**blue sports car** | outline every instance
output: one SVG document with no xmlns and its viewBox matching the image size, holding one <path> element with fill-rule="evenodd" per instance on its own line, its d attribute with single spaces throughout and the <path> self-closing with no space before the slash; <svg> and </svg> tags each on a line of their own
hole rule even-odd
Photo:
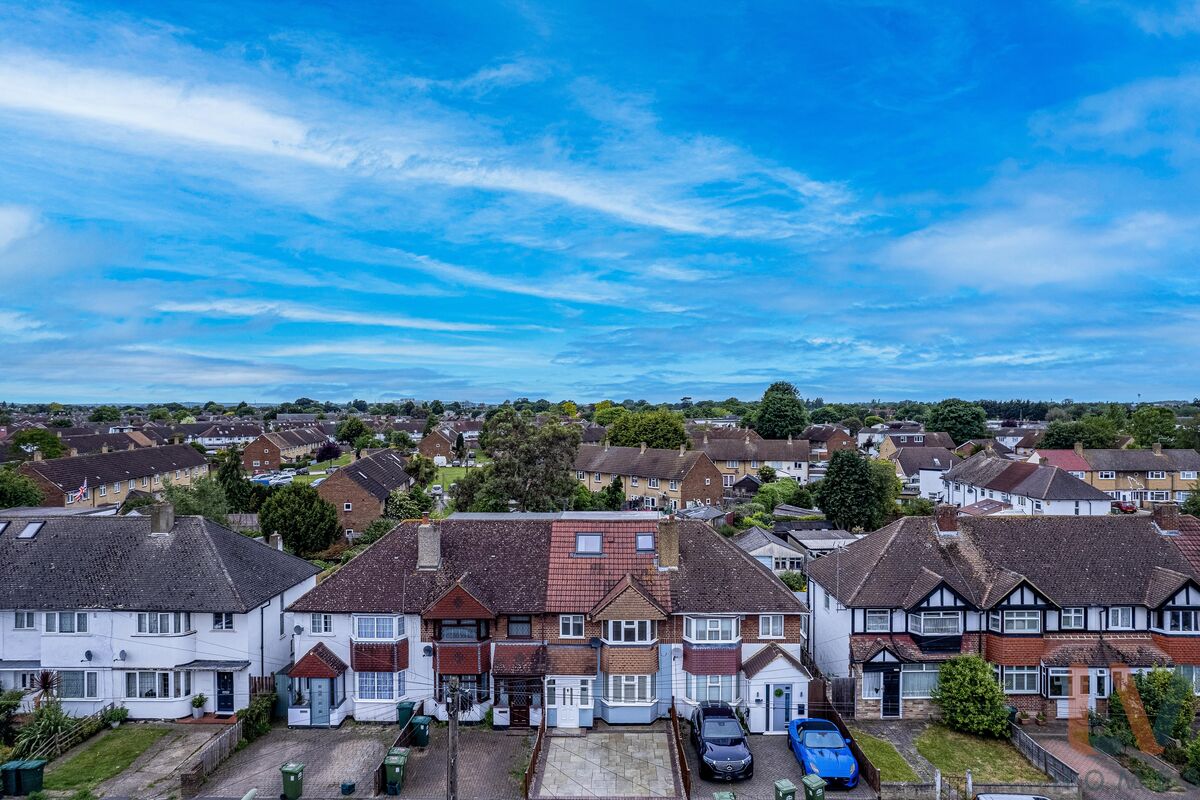
<svg viewBox="0 0 1200 800">
<path fill-rule="evenodd" d="M 833 723 L 822 719 L 802 718 L 791 720 L 788 725 L 789 744 L 804 773 L 816 774 L 829 783 L 841 782 L 848 788 L 856 787 L 859 777 L 858 764 L 844 738 Z"/>
</svg>

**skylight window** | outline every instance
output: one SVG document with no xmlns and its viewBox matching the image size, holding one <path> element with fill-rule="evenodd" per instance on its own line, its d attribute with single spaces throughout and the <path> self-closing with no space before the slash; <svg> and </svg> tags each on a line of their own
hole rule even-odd
<svg viewBox="0 0 1200 800">
<path fill-rule="evenodd" d="M 36 521 L 27 523 L 22 531 L 16 535 L 18 539 L 31 539 L 35 537 L 45 523 L 42 521 Z"/>
</svg>

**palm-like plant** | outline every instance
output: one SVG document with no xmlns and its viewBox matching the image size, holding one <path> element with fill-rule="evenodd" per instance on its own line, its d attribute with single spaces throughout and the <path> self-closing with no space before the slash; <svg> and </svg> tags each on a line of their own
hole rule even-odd
<svg viewBox="0 0 1200 800">
<path fill-rule="evenodd" d="M 29 690 L 34 696 L 34 709 L 40 708 L 43 702 L 56 696 L 61 684 L 61 678 L 57 672 L 43 670 L 36 674 Z"/>
</svg>

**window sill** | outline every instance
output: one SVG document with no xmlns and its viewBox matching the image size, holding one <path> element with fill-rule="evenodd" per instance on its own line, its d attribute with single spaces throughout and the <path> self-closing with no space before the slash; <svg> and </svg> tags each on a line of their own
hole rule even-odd
<svg viewBox="0 0 1200 800">
<path fill-rule="evenodd" d="M 612 641 L 601 638 L 600 641 L 605 645 L 619 647 L 646 647 L 658 644 L 659 640 L 658 639 L 650 640 L 643 642 L 639 641 L 635 642 L 621 641 Z"/>
<path fill-rule="evenodd" d="M 147 638 L 151 639 L 156 638 L 180 638 L 196 634 L 195 630 L 177 633 L 135 633 L 131 634 L 131 637 L 136 638 Z"/>
<path fill-rule="evenodd" d="M 655 705 L 659 701 L 655 698 L 645 701 L 614 701 L 606 699 L 601 699 L 600 702 L 607 706 L 614 707 L 647 707 Z"/>
<path fill-rule="evenodd" d="M 401 641 L 406 640 L 407 636 L 394 637 L 390 638 L 360 638 L 352 636 L 350 639 L 351 643 L 361 643 L 384 644 L 395 643 Z M 463 641 L 464 644 L 477 644 L 479 641 Z M 434 640 L 440 643 L 456 643 L 443 640 Z M 332 637 L 334 634 L 321 634 L 321 636 Z"/>
<path fill-rule="evenodd" d="M 769 636 L 761 635 L 757 638 L 760 640 L 775 641 L 781 641 L 786 639 L 785 635 Z"/>
<path fill-rule="evenodd" d="M 729 645 L 738 644 L 742 641 L 741 637 L 728 640 L 701 640 L 683 637 L 683 643 L 698 645 Z M 762 639 L 783 639 L 784 637 L 780 636 L 778 637 L 758 637 Z"/>
</svg>

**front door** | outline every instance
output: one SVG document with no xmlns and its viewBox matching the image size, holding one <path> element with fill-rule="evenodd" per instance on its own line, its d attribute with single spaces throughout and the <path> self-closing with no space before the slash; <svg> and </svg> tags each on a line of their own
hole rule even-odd
<svg viewBox="0 0 1200 800">
<path fill-rule="evenodd" d="M 312 678 L 310 682 L 310 724 L 314 726 L 328 726 L 330 722 L 331 687 L 331 679 L 325 678 Z"/>
<path fill-rule="evenodd" d="M 218 714 L 233 714 L 235 709 L 234 696 L 234 676 L 232 672 L 216 672 L 216 710 Z"/>
<path fill-rule="evenodd" d="M 883 683 L 881 713 L 881 718 L 897 718 L 901 716 L 900 684 L 900 670 L 891 670 L 883 673 Z"/>
<path fill-rule="evenodd" d="M 790 684 L 768 685 L 768 696 L 770 704 L 769 715 L 769 730 L 773 732 L 786 732 L 791 715 L 791 708 L 792 688 Z"/>
<path fill-rule="evenodd" d="M 1089 710 L 1095 712 L 1097 705 L 1097 700 L 1107 698 L 1109 693 L 1109 670 L 1105 668 L 1090 668 L 1085 679 L 1086 683 L 1084 688 L 1087 694 Z"/>
<path fill-rule="evenodd" d="M 580 710 L 576 702 L 576 692 L 574 686 L 564 686 L 561 691 L 557 713 L 557 727 L 570 728 L 579 728 Z"/>
</svg>

